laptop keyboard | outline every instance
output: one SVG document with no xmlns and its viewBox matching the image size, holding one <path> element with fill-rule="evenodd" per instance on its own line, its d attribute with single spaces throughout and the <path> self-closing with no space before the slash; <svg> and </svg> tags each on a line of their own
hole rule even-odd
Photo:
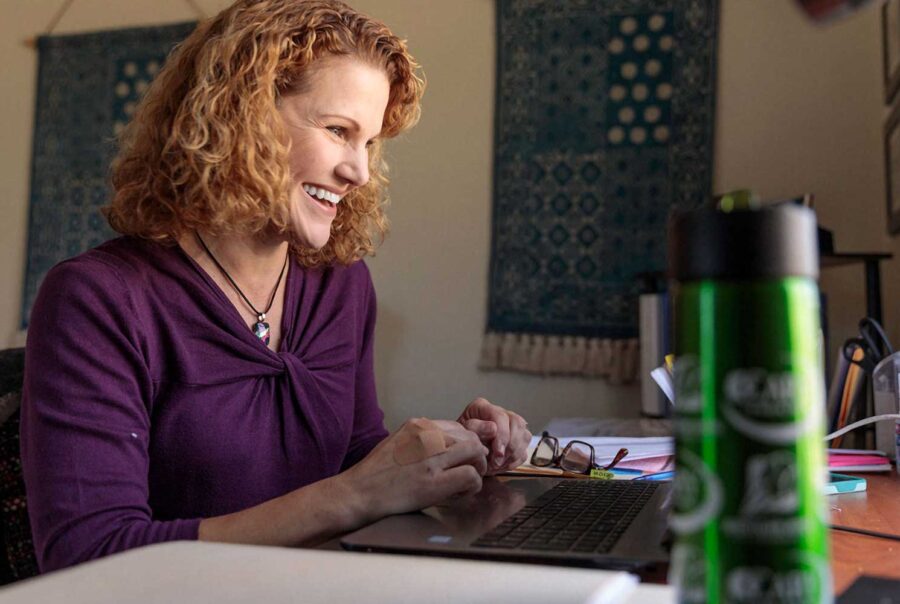
<svg viewBox="0 0 900 604">
<path fill-rule="evenodd" d="M 472 543 L 475 547 L 604 553 L 609 552 L 650 498 L 659 484 L 651 482 L 580 480 L 564 480 Z"/>
</svg>

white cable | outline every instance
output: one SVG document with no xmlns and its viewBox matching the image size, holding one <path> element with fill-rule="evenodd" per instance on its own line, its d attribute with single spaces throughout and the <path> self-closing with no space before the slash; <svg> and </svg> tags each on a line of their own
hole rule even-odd
<svg viewBox="0 0 900 604">
<path fill-rule="evenodd" d="M 853 423 L 842 428 L 826 436 L 824 440 L 827 442 L 862 426 L 884 420 L 900 420 L 900 414 L 885 414 L 883 415 L 873 416 Z"/>
</svg>

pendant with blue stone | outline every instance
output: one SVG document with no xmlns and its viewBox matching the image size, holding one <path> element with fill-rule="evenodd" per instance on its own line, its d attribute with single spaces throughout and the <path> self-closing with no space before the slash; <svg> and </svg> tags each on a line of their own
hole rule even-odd
<svg viewBox="0 0 900 604">
<path fill-rule="evenodd" d="M 269 323 L 265 322 L 265 313 L 261 313 L 258 317 L 258 322 L 254 326 L 254 334 L 266 345 L 268 345 L 270 340 L 270 327 Z"/>
</svg>

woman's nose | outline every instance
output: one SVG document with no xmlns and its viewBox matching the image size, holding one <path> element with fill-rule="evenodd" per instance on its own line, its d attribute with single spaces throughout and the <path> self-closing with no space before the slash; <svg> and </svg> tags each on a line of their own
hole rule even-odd
<svg viewBox="0 0 900 604">
<path fill-rule="evenodd" d="M 368 150 L 364 146 L 361 150 L 350 149 L 344 159 L 338 166 L 336 171 L 339 176 L 353 184 L 356 187 L 363 187 L 369 180 L 370 176 L 368 163 Z"/>
</svg>

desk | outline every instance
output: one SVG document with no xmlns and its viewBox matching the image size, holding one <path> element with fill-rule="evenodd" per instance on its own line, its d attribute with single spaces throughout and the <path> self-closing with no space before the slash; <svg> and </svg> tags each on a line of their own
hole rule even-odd
<svg viewBox="0 0 900 604">
<path fill-rule="evenodd" d="M 23 604 L 62 601 L 72 604 L 184 602 L 225 604 L 255 601 L 322 603 L 394 602 L 469 603 L 562 604 L 587 602 L 592 592 L 608 581 L 615 581 L 622 573 L 580 569 L 419 557 L 192 542 L 176 542 L 142 548 L 0 589 L 0 604 Z M 833 523 L 897 533 L 900 525 L 900 476 L 892 475 L 867 475 L 868 492 L 828 496 Z M 835 593 L 842 593 L 861 573 L 900 578 L 900 543 L 882 539 L 831 531 Z M 627 604 L 670 604 L 675 602 L 674 591 L 668 586 L 644 584 L 625 598 Z"/>
<path fill-rule="evenodd" d="M 895 471 L 889 474 L 857 474 L 867 479 L 867 492 L 828 496 L 828 501 L 831 508 L 831 523 L 892 533 L 900 533 L 900 478 Z M 900 579 L 900 542 L 837 531 L 831 531 L 833 577 L 835 593 L 840 594 L 861 574 L 877 575 Z"/>
</svg>

